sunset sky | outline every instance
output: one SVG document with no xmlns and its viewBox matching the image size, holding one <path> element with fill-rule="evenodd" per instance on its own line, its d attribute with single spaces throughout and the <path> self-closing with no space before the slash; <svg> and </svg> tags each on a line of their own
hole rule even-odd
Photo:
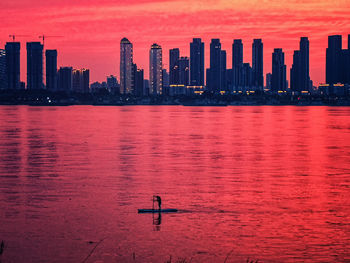
<svg viewBox="0 0 350 263">
<path fill-rule="evenodd" d="M 327 36 L 333 34 L 343 34 L 343 45 L 347 47 L 347 36 L 350 32 L 350 0 L 252 0 L 248 1 L 236 0 L 193 0 L 189 1 L 179 0 L 169 1 L 131 0 L 126 1 L 114 0 L 87 0 L 83 1 L 71 0 L 1 0 L 0 5 L 1 26 L 0 31 L 0 49 L 10 40 L 8 34 L 26 35 L 30 37 L 17 37 L 21 43 L 21 80 L 26 81 L 26 56 L 25 41 L 39 41 L 38 36 L 42 34 L 64 37 L 47 38 L 44 45 L 49 49 L 58 49 L 58 66 L 86 67 L 91 70 L 91 81 L 103 81 L 107 75 L 113 74 L 119 76 L 119 44 L 121 38 L 126 37 L 134 44 L 134 61 L 140 67 L 145 69 L 145 77 L 148 78 L 148 54 L 151 44 L 156 42 L 163 47 L 164 66 L 168 68 L 169 48 L 179 47 L 181 55 L 189 57 L 189 44 L 193 37 L 201 37 L 205 42 L 206 68 L 209 64 L 209 44 L 211 38 L 221 38 L 222 47 L 228 52 L 228 67 L 231 67 L 232 43 L 235 38 L 243 38 L 244 50 L 244 61 L 251 63 L 251 46 L 254 38 L 262 38 L 264 45 L 264 73 L 271 72 L 271 54 L 274 48 L 284 48 L 288 69 L 291 65 L 293 50 L 298 48 L 300 36 L 308 36 L 310 41 L 310 75 L 316 84 L 324 82 L 325 62 L 325 49 L 327 45 Z"/>
</svg>

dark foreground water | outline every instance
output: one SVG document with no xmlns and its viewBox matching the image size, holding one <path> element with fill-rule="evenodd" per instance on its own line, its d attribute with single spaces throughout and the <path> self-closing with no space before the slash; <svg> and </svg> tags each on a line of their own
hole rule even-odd
<svg viewBox="0 0 350 263">
<path fill-rule="evenodd" d="M 86 262 L 165 262 L 172 254 L 172 261 L 182 258 L 196 262 L 243 262 L 249 258 L 267 262 L 350 262 L 350 108 L 332 107 L 195 107 L 169 106 L 97 107 L 88 106 L 53 107 L 0 106 L 0 240 L 5 240 L 5 249 L 0 262 L 83 262 L 87 258 Z M 163 207 L 177 208 L 181 211 L 176 214 L 153 215 L 136 213 L 138 208 L 150 208 L 153 193 L 163 197 Z"/>
</svg>

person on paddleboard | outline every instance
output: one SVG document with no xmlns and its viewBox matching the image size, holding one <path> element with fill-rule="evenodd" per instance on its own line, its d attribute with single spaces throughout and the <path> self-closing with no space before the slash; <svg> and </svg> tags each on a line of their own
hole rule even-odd
<svg viewBox="0 0 350 263">
<path fill-rule="evenodd" d="M 161 210 L 161 197 L 159 196 L 155 196 L 155 198 L 158 204 L 159 210 Z"/>
</svg>

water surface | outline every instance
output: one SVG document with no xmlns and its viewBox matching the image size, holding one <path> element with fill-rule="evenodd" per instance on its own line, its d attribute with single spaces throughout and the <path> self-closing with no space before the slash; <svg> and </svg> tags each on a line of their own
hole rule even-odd
<svg viewBox="0 0 350 263">
<path fill-rule="evenodd" d="M 258 259 L 262 262 L 350 262 L 350 107 L 295 107 L 291 106 L 233 107 L 136 106 L 112 107 L 77 106 L 59 107 L 0 106 L 0 238 L 6 245 L 1 262 L 83 262 L 86 257 L 88 262 L 165 262 L 172 254 L 172 259 L 185 258 L 194 262 L 225 262 L 246 262 L 247 258 Z M 137 208 L 150 208 L 153 193 L 163 197 L 163 207 L 180 209 L 180 213 L 163 215 L 137 214 Z M 87 257 L 96 245 L 96 249 Z"/>
</svg>

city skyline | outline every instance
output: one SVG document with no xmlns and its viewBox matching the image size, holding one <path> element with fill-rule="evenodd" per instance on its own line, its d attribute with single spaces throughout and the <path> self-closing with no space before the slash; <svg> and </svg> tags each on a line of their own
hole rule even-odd
<svg viewBox="0 0 350 263">
<path fill-rule="evenodd" d="M 266 76 L 266 87 L 270 88 L 270 81 L 267 76 L 272 72 L 271 85 L 271 90 L 311 91 L 314 83 L 310 76 L 310 63 L 309 59 L 310 45 L 308 37 L 300 37 L 299 50 L 295 50 L 293 56 L 293 63 L 290 69 L 290 78 L 286 78 L 288 70 L 286 63 L 285 51 L 281 48 L 275 48 L 272 57 L 272 67 L 269 73 L 263 75 L 264 61 L 264 44 L 262 39 L 253 39 L 252 48 L 252 62 L 244 63 L 244 46 L 241 39 L 234 39 L 232 45 L 232 68 L 227 68 L 227 52 L 221 48 L 220 39 L 211 39 L 210 48 L 210 66 L 206 68 L 205 81 L 206 90 L 216 94 L 222 91 L 229 92 L 250 88 L 262 90 L 265 86 L 264 76 Z M 169 50 L 169 71 L 164 67 L 162 49 L 160 45 L 154 43 L 150 48 L 149 67 L 150 94 L 162 94 L 163 86 L 174 85 L 183 85 L 187 86 L 203 77 L 204 72 L 200 73 L 204 67 L 203 54 L 205 50 L 205 45 L 200 38 L 193 38 L 190 47 L 191 52 L 190 57 L 180 56 L 180 48 L 173 48 Z M 44 49 L 44 39 L 42 44 L 38 42 L 26 42 L 27 58 L 27 89 L 41 89 L 45 87 L 52 90 L 56 90 L 54 79 L 60 80 L 59 76 L 56 77 L 57 65 L 57 50 Z M 328 36 L 328 46 L 326 50 L 326 84 L 349 84 L 350 54 L 350 33 L 347 37 L 347 45 L 342 45 L 342 35 L 334 35 Z M 133 44 L 125 37 L 120 40 L 120 94 L 149 94 L 145 89 L 142 79 L 146 80 L 140 72 L 144 77 L 144 69 L 140 68 L 133 60 Z M 3 50 L 7 60 L 8 74 L 7 81 L 10 89 L 17 88 L 23 88 L 24 82 L 19 83 L 20 42 L 15 42 L 15 35 L 12 42 L 7 42 Z M 74 90 L 89 92 L 89 81 L 86 88 L 74 88 Z M 46 61 L 46 82 L 43 81 L 44 73 L 44 52 Z M 90 82 L 90 70 L 88 70 L 88 78 Z M 152 84 L 155 78 L 157 84 Z M 155 55 L 156 50 L 160 51 Z"/>
<path fill-rule="evenodd" d="M 145 75 L 148 76 L 148 47 L 156 41 L 166 51 L 175 47 L 179 48 L 183 56 L 190 56 L 188 43 L 195 37 L 199 37 L 206 43 L 205 56 L 205 69 L 209 64 L 209 43 L 212 38 L 220 38 L 223 50 L 227 50 L 227 61 L 230 66 L 231 57 L 230 46 L 233 39 L 242 39 L 244 46 L 244 62 L 251 62 L 251 41 L 256 38 L 262 38 L 264 45 L 264 75 L 270 71 L 273 48 L 284 48 L 287 68 L 291 67 L 294 50 L 298 49 L 298 39 L 303 36 L 309 37 L 310 45 L 310 76 L 316 84 L 325 82 L 325 50 L 327 46 L 327 36 L 337 34 L 346 35 L 350 30 L 348 12 L 350 2 L 342 0 L 336 2 L 330 1 L 292 1 L 286 2 L 266 1 L 262 3 L 256 0 L 242 5 L 237 1 L 193 1 L 189 3 L 182 1 L 131 1 L 126 2 L 105 0 L 101 1 L 90 0 L 82 4 L 66 1 L 37 1 L 19 0 L 14 3 L 2 3 L 0 13 L 3 18 L 3 26 L 0 30 L 0 45 L 3 46 L 9 39 L 8 34 L 29 35 L 31 37 L 17 37 L 22 43 L 37 41 L 39 35 L 46 34 L 54 36 L 64 36 L 59 38 L 45 38 L 45 49 L 59 49 L 60 55 L 58 64 L 63 66 L 70 65 L 91 69 L 91 81 L 100 81 L 110 74 L 119 76 L 119 41 L 126 36 L 134 45 L 134 59 L 140 68 L 145 69 Z M 22 63 L 21 81 L 26 80 L 26 69 Z M 164 68 L 168 68 L 168 56 L 164 56 Z M 25 61 L 25 55 L 21 54 L 21 61 Z"/>
</svg>

